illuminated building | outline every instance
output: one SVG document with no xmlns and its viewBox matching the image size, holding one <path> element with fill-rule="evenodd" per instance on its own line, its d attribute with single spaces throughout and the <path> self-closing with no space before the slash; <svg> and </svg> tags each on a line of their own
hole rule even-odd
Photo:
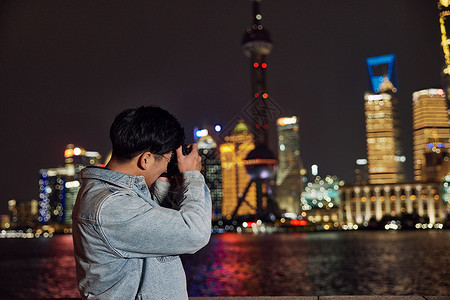
<svg viewBox="0 0 450 300">
<path fill-rule="evenodd" d="M 8 215 L 0 215 L 0 229 L 9 229 L 11 225 L 11 217 Z"/>
<path fill-rule="evenodd" d="M 450 95 L 450 38 L 447 33 L 449 28 L 449 21 L 448 19 L 450 15 L 450 1 L 446 0 L 438 0 L 439 17 L 439 21 L 441 34 L 441 44 L 443 52 L 443 62 L 442 74 L 446 92 L 447 96 Z"/>
<path fill-rule="evenodd" d="M 198 133 L 198 144 L 199 154 L 202 159 L 202 173 L 204 174 L 205 182 L 210 191 L 212 203 L 212 216 L 213 220 L 220 220 L 222 217 L 222 168 L 220 158 L 220 154 L 218 150 L 217 145 L 213 138 L 209 135 L 207 130 L 204 129 L 203 133 Z"/>
<path fill-rule="evenodd" d="M 355 171 L 354 169 L 356 179 L 355 182 L 357 184 L 367 184 L 368 182 L 368 170 L 367 159 L 363 158 L 356 160 L 356 164 Z"/>
<path fill-rule="evenodd" d="M 68 144 L 64 153 L 65 158 L 66 168 L 73 168 L 75 173 L 72 178 L 71 176 L 66 177 L 67 181 L 65 184 L 65 213 L 65 224 L 72 224 L 72 212 L 81 183 L 79 178 L 79 174 L 81 170 L 87 166 L 97 166 L 101 165 L 101 155 L 96 151 L 86 151 L 85 149 L 78 147 L 74 147 L 74 144 Z"/>
<path fill-rule="evenodd" d="M 101 155 L 96 151 L 88 151 L 82 148 L 76 147 L 72 144 L 68 144 L 64 152 L 65 162 L 66 166 L 73 166 L 75 174 L 78 176 L 79 173 L 84 167 L 89 166 L 101 165 Z"/>
<path fill-rule="evenodd" d="M 356 185 L 346 185 L 340 188 L 341 198 L 341 204 L 339 208 L 340 223 L 344 226 L 355 229 L 368 226 L 370 222 L 380 222 L 384 218 L 394 218 L 398 219 L 416 216 L 413 223 L 408 226 L 412 228 L 419 226 L 426 226 L 420 228 L 432 228 L 439 223 L 443 223 L 446 219 L 450 205 L 449 200 L 442 192 L 444 187 L 448 187 L 448 183 L 443 184 L 438 182 L 422 183 L 415 183 L 378 184 Z"/>
<path fill-rule="evenodd" d="M 245 215 L 251 215 L 258 219 L 273 219 L 273 213 L 276 209 L 272 200 L 272 188 L 274 184 L 275 170 L 275 166 L 277 162 L 275 156 L 268 147 L 268 142 L 269 122 L 277 108 L 270 99 L 267 88 L 266 81 L 266 71 L 268 67 L 267 56 L 270 53 L 272 46 L 270 35 L 261 23 L 262 16 L 259 7 L 260 1 L 252 1 L 253 9 L 253 24 L 245 31 L 241 45 L 245 55 L 249 58 L 251 75 L 251 95 L 252 99 L 249 105 L 246 105 L 244 110 L 247 116 L 254 135 L 255 142 L 252 149 L 243 158 L 243 164 L 250 178 L 243 190 L 238 192 L 238 200 L 231 216 L 244 215 L 242 206 L 243 204 L 250 208 Z M 256 203 L 252 204 L 247 199 L 248 194 L 254 186 L 256 190 Z"/>
<path fill-rule="evenodd" d="M 396 183 L 404 180 L 404 163 L 406 159 L 402 153 L 401 146 L 399 122 L 397 108 L 398 104 L 396 74 L 395 69 L 395 55 L 385 55 L 376 57 L 367 58 L 367 62 L 372 89 L 372 93 L 365 93 L 365 110 L 368 166 L 369 182 L 373 184 L 378 183 Z"/>
<path fill-rule="evenodd" d="M 271 52 L 272 42 L 269 33 L 261 23 L 262 16 L 259 7 L 259 1 L 252 1 L 253 9 L 253 24 L 245 31 L 241 45 L 245 55 L 249 58 L 251 73 L 251 104 L 245 106 L 245 114 L 249 118 L 249 122 L 240 121 L 232 131 L 230 135 L 225 138 L 225 143 L 220 146 L 222 169 L 222 216 L 226 219 L 231 219 L 237 217 L 258 218 L 273 217 L 272 213 L 275 209 L 272 199 L 272 186 L 274 182 L 276 159 L 274 155 L 267 146 L 268 142 L 269 119 L 273 116 L 274 105 L 271 103 L 266 84 L 267 56 Z M 251 132 L 247 124 L 251 126 Z"/>
<path fill-rule="evenodd" d="M 283 212 L 287 213 L 300 214 L 300 200 L 303 184 L 301 176 L 302 164 L 300 156 L 300 142 L 298 118 L 295 116 L 290 117 L 280 118 L 277 121 L 278 143 L 278 164 L 276 181 L 277 189 L 277 202 L 279 209 Z"/>
<path fill-rule="evenodd" d="M 79 147 L 69 144 L 64 152 L 65 162 L 65 167 L 45 169 L 40 169 L 40 177 L 39 184 L 40 188 L 39 197 L 39 222 L 43 224 L 51 223 L 72 224 L 71 218 L 73 207 L 75 203 L 78 191 L 81 185 L 79 177 L 79 173 L 84 167 L 94 165 L 100 165 L 101 155 L 95 151 L 87 151 Z"/>
<path fill-rule="evenodd" d="M 339 188 L 344 183 L 335 176 L 331 176 L 329 175 L 324 178 L 316 176 L 313 182 L 307 183 L 304 190 L 301 195 L 302 217 L 313 223 L 317 226 L 322 226 L 326 229 L 336 229 L 339 225 L 339 215 L 340 197 Z"/>
<path fill-rule="evenodd" d="M 414 161 L 414 179 L 417 181 L 441 181 L 449 170 L 448 167 L 450 163 L 448 155 L 449 151 L 450 128 L 447 107 L 447 102 L 443 89 L 428 89 L 424 90 L 413 92 L 412 110 L 413 108 Z"/>
<path fill-rule="evenodd" d="M 253 136 L 250 132 L 248 126 L 241 120 L 233 130 L 229 136 L 225 137 L 225 142 L 220 147 L 220 157 L 222 169 L 222 217 L 226 219 L 231 219 L 233 215 L 238 216 L 252 215 L 256 214 L 256 190 L 254 186 L 251 186 L 245 196 L 244 201 L 235 214 L 235 210 L 238 204 L 238 198 L 243 194 L 251 179 L 244 165 L 244 160 L 247 156 L 249 152 L 253 150 L 255 146 L 253 140 Z"/>
<path fill-rule="evenodd" d="M 70 171 L 63 168 L 55 168 L 51 169 L 40 169 L 40 181 L 39 179 L 40 190 L 39 199 L 40 197 L 39 210 L 39 221 L 44 224 L 47 223 L 63 223 L 65 219 L 64 211 L 65 205 L 65 185 L 66 177 L 72 175 Z"/>
<path fill-rule="evenodd" d="M 14 199 L 8 200 L 8 209 L 10 213 L 8 225 L 7 228 L 28 228 L 33 227 L 37 224 L 38 218 L 37 219 L 38 213 L 38 203 L 36 200 L 22 201 L 17 201 Z"/>
<path fill-rule="evenodd" d="M 274 158 L 274 154 L 263 144 L 257 144 L 253 150 L 246 156 L 244 162 L 247 172 L 250 176 L 251 180 L 244 192 L 243 197 L 240 197 L 238 207 L 242 202 L 250 187 L 254 184 L 256 191 L 256 212 L 255 219 L 262 219 L 266 221 L 275 221 L 275 213 L 278 213 L 278 208 L 274 203 L 272 199 L 274 180 L 277 160 Z"/>
</svg>

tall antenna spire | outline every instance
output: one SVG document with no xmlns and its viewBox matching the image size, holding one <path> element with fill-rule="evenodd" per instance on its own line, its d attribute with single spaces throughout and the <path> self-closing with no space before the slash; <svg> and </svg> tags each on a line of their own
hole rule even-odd
<svg viewBox="0 0 450 300">
<path fill-rule="evenodd" d="M 260 24 L 260 20 L 262 19 L 262 16 L 260 12 L 260 4 L 259 6 L 260 1 L 253 1 L 253 24 L 257 26 Z"/>
<path fill-rule="evenodd" d="M 252 101 L 246 112 L 251 118 L 253 130 L 252 131 L 255 135 L 255 148 L 248 154 L 243 162 L 251 179 L 245 191 L 240 195 L 233 214 L 235 216 L 241 204 L 245 201 L 245 197 L 251 185 L 255 184 L 256 190 L 256 219 L 267 219 L 270 214 L 275 212 L 275 208 L 272 200 L 272 188 L 270 181 L 275 177 L 275 166 L 277 161 L 274 155 L 270 150 L 268 146 L 268 139 L 270 112 L 270 100 L 266 83 L 266 72 L 268 65 L 266 59 L 272 48 L 272 42 L 269 33 L 261 23 L 262 16 L 260 12 L 260 0 L 252 0 L 253 24 L 246 31 L 243 36 L 242 47 L 245 54 L 249 59 L 251 74 L 251 92 Z"/>
<path fill-rule="evenodd" d="M 263 140 L 259 142 L 267 145 L 268 135 L 269 108 L 268 101 L 270 100 L 267 86 L 266 71 L 268 68 L 267 57 L 270 53 L 273 45 L 269 31 L 267 31 L 261 23 L 262 17 L 260 10 L 260 0 L 253 0 L 252 3 L 253 24 L 246 31 L 243 36 L 242 47 L 245 55 L 249 58 L 251 74 L 251 96 L 253 100 L 252 110 L 253 108 L 252 118 L 255 123 L 253 129 L 261 133 L 260 138 Z"/>
</svg>

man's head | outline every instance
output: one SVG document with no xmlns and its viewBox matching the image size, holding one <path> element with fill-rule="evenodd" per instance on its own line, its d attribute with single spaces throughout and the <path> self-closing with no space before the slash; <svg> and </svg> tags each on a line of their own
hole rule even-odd
<svg viewBox="0 0 450 300">
<path fill-rule="evenodd" d="M 113 152 L 113 156 L 116 160 L 124 162 L 128 161 L 143 153 L 148 152 L 152 153 L 155 157 L 160 159 L 163 154 L 169 153 L 177 149 L 184 141 L 184 131 L 177 119 L 167 111 L 158 107 L 143 106 L 138 108 L 127 109 L 120 113 L 115 119 L 110 129 L 110 137 L 112 144 Z"/>
</svg>

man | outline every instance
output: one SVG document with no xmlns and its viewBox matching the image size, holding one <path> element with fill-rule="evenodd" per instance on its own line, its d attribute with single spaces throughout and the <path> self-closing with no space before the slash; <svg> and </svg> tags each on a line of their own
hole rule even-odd
<svg viewBox="0 0 450 300">
<path fill-rule="evenodd" d="M 196 252 L 208 243 L 211 230 L 211 201 L 209 191 L 200 172 L 201 163 L 196 144 L 191 145 L 193 151 L 183 156 L 181 145 L 184 139 L 184 132 L 176 118 L 166 111 L 157 107 L 141 107 L 126 110 L 118 115 L 111 126 L 110 135 L 113 150 L 111 159 L 106 168 L 88 167 L 81 171 L 82 184 L 73 212 L 73 236 L 77 274 L 78 288 L 83 299 L 187 299 L 186 278 L 179 254 Z M 175 209 L 162 207 L 162 203 L 167 197 L 170 184 L 168 179 L 160 176 L 165 171 L 175 149 L 182 180 L 182 200 L 175 204 Z"/>
</svg>

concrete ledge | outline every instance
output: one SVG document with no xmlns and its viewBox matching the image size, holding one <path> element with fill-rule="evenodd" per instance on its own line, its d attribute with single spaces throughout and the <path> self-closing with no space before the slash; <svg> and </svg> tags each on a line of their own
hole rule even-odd
<svg viewBox="0 0 450 300">
<path fill-rule="evenodd" d="M 426 296 L 410 295 L 406 296 L 374 295 L 358 295 L 356 296 L 237 296 L 233 297 L 229 296 L 225 297 L 189 297 L 189 300 L 450 300 L 450 296 Z M 55 298 L 20 298 L 23 300 L 50 300 Z M 63 300 L 81 300 L 81 298 L 57 298 Z M 0 299 L 7 300 L 16 300 L 16 298 L 2 298 L 0 295 Z"/>
<path fill-rule="evenodd" d="M 208 300 L 206 299 L 213 300 L 254 300 L 252 299 L 259 300 L 292 300 L 318 300 L 318 296 L 245 296 L 247 297 L 241 296 L 236 296 L 234 297 L 190 297 L 189 300 Z"/>
<path fill-rule="evenodd" d="M 232 297 L 190 297 L 189 300 L 253 300 L 450 300 L 450 296 L 419 296 L 415 295 L 401 296 L 393 296 L 385 295 L 381 296 L 377 295 L 359 295 L 357 296 L 262 296 L 260 297 L 256 296 L 244 297 L 240 296 Z"/>
<path fill-rule="evenodd" d="M 425 296 L 411 295 L 403 296 L 381 295 L 358 295 L 356 296 L 237 296 L 233 297 L 229 296 L 225 297 L 189 297 L 189 300 L 450 300 L 450 296 Z M 24 298 L 21 300 L 49 300 L 55 298 Z M 57 298 L 63 300 L 82 300 L 79 298 Z M 7 300 L 16 300 L 16 298 L 2 298 L 0 295 L 0 299 Z"/>
<path fill-rule="evenodd" d="M 252 299 L 259 300 L 292 300 L 290 299 L 297 300 L 318 300 L 318 296 L 246 296 L 248 297 L 240 296 L 236 296 L 234 297 L 190 297 L 189 300 L 203 300 L 207 299 L 214 300 L 254 300 Z"/>
</svg>

